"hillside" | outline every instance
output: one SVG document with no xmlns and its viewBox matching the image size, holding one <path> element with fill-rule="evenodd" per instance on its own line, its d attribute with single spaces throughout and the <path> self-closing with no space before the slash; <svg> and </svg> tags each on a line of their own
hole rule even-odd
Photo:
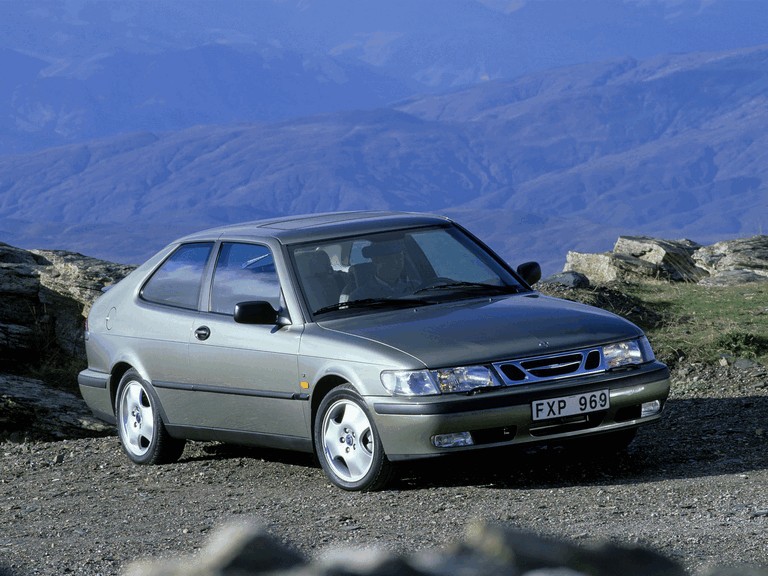
<svg viewBox="0 0 768 576">
<path fill-rule="evenodd" d="M 58 247 L 126 263 L 137 263 L 179 234 L 220 223 L 253 219 L 276 214 L 380 208 L 442 212 L 463 222 L 511 261 L 540 260 L 547 274 L 561 269 L 567 251 L 605 251 L 619 234 L 642 234 L 670 238 L 689 237 L 701 243 L 761 233 L 768 223 L 768 106 L 768 46 L 744 50 L 591 64 L 544 72 L 512 81 L 498 81 L 444 95 L 410 99 L 393 108 L 329 114 L 278 123 L 196 127 L 177 132 L 143 132 L 0 159 L 0 238 L 19 247 Z"/>
<path fill-rule="evenodd" d="M 33 2 L 0 2 L 0 156 L 144 130 L 180 130 L 197 125 L 284 120 L 310 114 L 380 107 L 399 98 L 516 77 L 546 69 L 622 57 L 646 58 L 659 54 L 735 49 L 767 42 L 768 4 L 760 0 L 655 0 L 651 1 L 571 0 L 393 0 L 383 3 L 367 0 L 230 0 L 223 5 L 205 0 L 124 0 L 118 3 L 77 0 L 37 0 Z"/>
</svg>

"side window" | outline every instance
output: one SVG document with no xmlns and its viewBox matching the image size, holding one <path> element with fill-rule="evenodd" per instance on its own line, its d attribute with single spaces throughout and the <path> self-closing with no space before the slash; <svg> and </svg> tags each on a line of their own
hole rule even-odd
<svg viewBox="0 0 768 576">
<path fill-rule="evenodd" d="M 370 262 L 370 259 L 363 256 L 362 253 L 363 248 L 371 244 L 370 240 L 365 240 L 361 241 L 357 240 L 352 244 L 350 252 L 349 261 L 350 265 L 361 264 L 359 263 Z"/>
<path fill-rule="evenodd" d="M 254 244 L 234 243 L 223 243 L 219 255 L 214 273 L 210 311 L 230 315 L 234 313 L 235 304 L 246 301 L 263 300 L 270 302 L 275 308 L 279 308 L 280 298 L 280 287 L 272 254 L 266 246 Z"/>
<path fill-rule="evenodd" d="M 189 309 L 197 309 L 204 269 L 212 248 L 212 243 L 193 243 L 180 246 L 155 272 L 150 278 L 141 291 L 141 297 L 145 300 L 156 303 Z"/>
</svg>

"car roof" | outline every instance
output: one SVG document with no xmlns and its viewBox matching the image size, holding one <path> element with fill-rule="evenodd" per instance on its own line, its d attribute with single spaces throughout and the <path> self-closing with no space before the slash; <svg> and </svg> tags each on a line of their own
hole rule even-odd
<svg viewBox="0 0 768 576">
<path fill-rule="evenodd" d="M 274 238 L 284 244 L 290 244 L 365 233 L 444 224 L 452 221 L 446 217 L 421 213 L 386 211 L 350 211 L 279 217 L 229 225 L 204 230 L 181 238 L 177 242 L 186 242 L 216 239 L 239 240 L 256 240 L 268 238 Z"/>
</svg>

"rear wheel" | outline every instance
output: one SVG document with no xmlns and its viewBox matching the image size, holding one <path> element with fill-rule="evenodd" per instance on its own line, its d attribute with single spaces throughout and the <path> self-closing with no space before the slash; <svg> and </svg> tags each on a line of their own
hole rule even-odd
<svg viewBox="0 0 768 576">
<path fill-rule="evenodd" d="M 371 491 L 383 488 L 392 476 L 393 467 L 384 454 L 378 433 L 362 398 L 348 384 L 333 389 L 320 403 L 314 426 L 314 440 L 316 454 L 325 473 L 334 484 L 346 490 Z"/>
<path fill-rule="evenodd" d="M 159 405 L 146 381 L 134 370 L 129 370 L 124 375 L 119 384 L 115 405 L 118 433 L 124 451 L 133 462 L 139 464 L 162 464 L 176 461 L 181 456 L 186 441 L 173 438 L 169 435 L 159 415 Z"/>
</svg>

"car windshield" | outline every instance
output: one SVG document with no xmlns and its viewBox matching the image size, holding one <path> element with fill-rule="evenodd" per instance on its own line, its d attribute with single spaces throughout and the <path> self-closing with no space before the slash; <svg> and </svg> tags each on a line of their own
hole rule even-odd
<svg viewBox="0 0 768 576">
<path fill-rule="evenodd" d="M 292 255 L 300 286 L 312 314 L 316 316 L 351 313 L 358 314 L 386 308 L 433 304 L 441 301 L 516 293 L 526 289 L 506 267 L 458 228 L 447 226 L 422 228 L 361 235 L 299 245 L 292 248 Z"/>
</svg>

